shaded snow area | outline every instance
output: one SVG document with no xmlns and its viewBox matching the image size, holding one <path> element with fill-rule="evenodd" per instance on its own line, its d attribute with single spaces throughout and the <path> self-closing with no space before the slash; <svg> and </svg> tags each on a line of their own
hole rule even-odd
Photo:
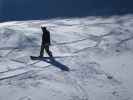
<svg viewBox="0 0 133 100">
<path fill-rule="evenodd" d="M 65 19 L 54 19 L 39 21 L 41 20 L 31 21 L 20 21 L 8 22 L 0 23 L 0 100 L 133 100 L 133 40 L 133 15 L 124 15 L 122 16 L 114 16 L 106 18 L 100 17 L 73 18 Z M 42 24 L 46 25 L 48 30 L 51 32 L 51 40 L 52 44 L 50 49 L 55 57 L 54 62 L 49 59 L 40 60 L 31 60 L 30 57 L 31 55 L 38 56 L 40 51 L 41 40 L 42 32 L 40 26 Z M 64 67 L 71 69 L 68 71 L 64 71 L 59 68 Z M 47 57 L 47 54 L 43 55 Z"/>
</svg>

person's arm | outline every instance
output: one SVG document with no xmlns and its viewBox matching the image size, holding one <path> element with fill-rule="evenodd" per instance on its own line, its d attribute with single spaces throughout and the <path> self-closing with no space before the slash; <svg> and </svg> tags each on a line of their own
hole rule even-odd
<svg viewBox="0 0 133 100">
<path fill-rule="evenodd" d="M 48 31 L 49 37 L 49 45 L 51 45 L 51 40 L 50 31 Z"/>
</svg>

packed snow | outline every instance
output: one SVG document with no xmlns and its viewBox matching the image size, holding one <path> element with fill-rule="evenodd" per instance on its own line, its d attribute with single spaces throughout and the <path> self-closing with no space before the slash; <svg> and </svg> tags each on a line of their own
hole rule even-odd
<svg viewBox="0 0 133 100">
<path fill-rule="evenodd" d="M 133 100 L 133 60 L 133 15 L 125 15 L 121 16 L 101 17 L 70 18 L 60 18 L 44 20 L 18 21 L 6 22 L 0 23 L 0 100 Z M 41 40 L 42 32 L 40 26 L 44 24 L 51 33 L 51 40 L 52 44 L 50 48 L 55 58 L 54 62 L 49 59 L 43 60 L 31 60 L 29 56 L 38 56 L 40 51 Z M 60 67 L 65 67 L 70 69 L 70 71 L 63 71 Z M 45 52 L 44 56 L 48 56 Z"/>
</svg>

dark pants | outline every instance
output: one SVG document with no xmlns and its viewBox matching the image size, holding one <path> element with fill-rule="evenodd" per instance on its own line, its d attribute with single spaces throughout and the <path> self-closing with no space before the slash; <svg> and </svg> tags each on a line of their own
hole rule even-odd
<svg viewBox="0 0 133 100">
<path fill-rule="evenodd" d="M 44 53 L 44 48 L 46 52 L 50 57 L 52 57 L 52 53 L 49 49 L 49 45 L 47 44 L 43 45 L 41 45 L 40 56 L 41 57 L 43 57 Z"/>
</svg>

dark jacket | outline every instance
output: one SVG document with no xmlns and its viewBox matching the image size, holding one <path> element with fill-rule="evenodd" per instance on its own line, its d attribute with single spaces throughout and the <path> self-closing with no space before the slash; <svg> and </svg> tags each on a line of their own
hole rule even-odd
<svg viewBox="0 0 133 100">
<path fill-rule="evenodd" d="M 48 30 L 44 29 L 42 29 L 43 33 L 42 38 L 42 44 L 44 45 L 49 44 L 47 45 L 51 45 L 50 38 L 50 32 Z"/>
</svg>

